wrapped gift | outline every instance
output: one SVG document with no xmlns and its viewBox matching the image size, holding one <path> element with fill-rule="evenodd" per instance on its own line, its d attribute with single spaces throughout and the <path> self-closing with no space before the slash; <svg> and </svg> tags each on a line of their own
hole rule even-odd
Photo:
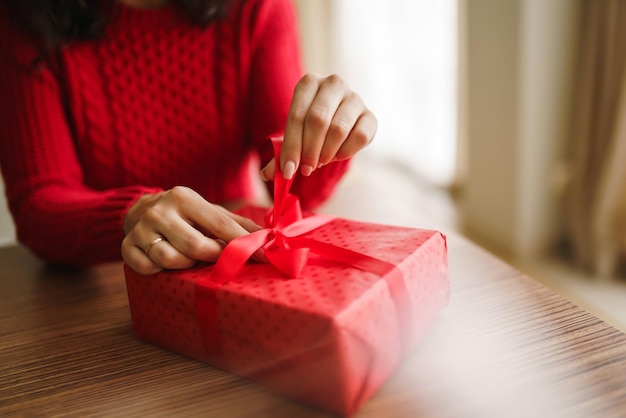
<svg viewBox="0 0 626 418">
<path fill-rule="evenodd" d="M 255 219 L 265 215 L 266 228 L 230 242 L 216 264 L 202 265 L 187 270 L 165 271 L 149 276 L 141 276 L 125 266 L 128 294 L 135 333 L 141 339 L 257 381 L 283 395 L 346 416 L 351 415 L 375 392 L 416 345 L 426 329 L 448 301 L 449 285 L 445 236 L 436 231 L 380 225 L 318 215 L 301 216 L 296 198 L 288 193 L 289 183 L 278 172 L 275 181 L 275 204 L 272 209 L 246 208 L 241 213 Z M 247 260 L 261 248 L 268 260 L 267 264 Z M 274 140 L 275 152 L 279 151 L 280 141 Z"/>
</svg>

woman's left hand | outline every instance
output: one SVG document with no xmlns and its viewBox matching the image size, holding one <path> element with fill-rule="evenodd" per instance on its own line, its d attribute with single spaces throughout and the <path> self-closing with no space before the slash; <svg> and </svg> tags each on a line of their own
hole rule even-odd
<svg viewBox="0 0 626 418">
<path fill-rule="evenodd" d="M 280 158 L 280 167 L 285 178 L 290 179 L 299 170 L 305 176 L 309 176 L 314 170 L 331 162 L 350 158 L 370 143 L 377 131 L 377 121 L 375 116 L 365 105 L 360 96 L 350 89 L 342 79 L 336 75 L 325 77 L 313 74 L 306 74 L 296 85 L 288 116 Z M 268 180 L 273 179 L 276 161 L 272 160 L 261 172 L 262 179 Z"/>
</svg>

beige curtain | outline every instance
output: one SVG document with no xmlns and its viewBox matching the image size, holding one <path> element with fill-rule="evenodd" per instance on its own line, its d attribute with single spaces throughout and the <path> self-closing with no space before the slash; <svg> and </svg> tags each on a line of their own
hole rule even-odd
<svg viewBox="0 0 626 418">
<path fill-rule="evenodd" d="M 572 182 L 568 200 L 569 216 L 567 230 L 574 256 L 581 265 L 598 275 L 611 277 L 624 272 L 626 254 L 626 0 L 581 0 L 581 24 L 571 141 Z"/>
</svg>

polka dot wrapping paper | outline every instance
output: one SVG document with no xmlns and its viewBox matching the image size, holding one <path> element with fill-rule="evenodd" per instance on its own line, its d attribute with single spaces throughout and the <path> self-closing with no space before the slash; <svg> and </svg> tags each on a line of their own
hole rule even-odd
<svg viewBox="0 0 626 418">
<path fill-rule="evenodd" d="M 257 381 L 288 397 L 345 416 L 352 415 L 383 383 L 415 346 L 424 332 L 448 301 L 449 287 L 446 239 L 440 232 L 359 222 L 310 214 L 303 217 L 297 196 L 288 193 L 292 182 L 276 170 L 274 178 L 274 206 L 269 210 L 251 206 L 238 212 L 264 225 L 264 229 L 233 240 L 226 247 L 215 264 L 201 265 L 188 270 L 166 271 L 150 276 L 141 276 L 125 266 L 128 296 L 135 333 L 141 339 Z M 263 248 L 269 263 L 246 262 L 258 248 Z M 276 159 L 280 155 L 282 136 L 270 137 Z"/>
<path fill-rule="evenodd" d="M 247 262 L 231 281 L 219 285 L 212 282 L 215 265 L 201 265 L 183 271 L 164 271 L 151 276 L 142 276 L 125 267 L 128 294 L 134 329 L 138 338 L 257 381 L 283 395 L 344 416 L 350 416 L 375 392 L 418 343 L 425 330 L 448 301 L 449 285 L 446 241 L 441 232 L 359 222 L 337 218 L 302 236 L 382 260 L 397 267 L 386 275 L 366 271 L 311 252 L 299 278 L 289 278 L 268 263 Z M 267 209 L 247 208 L 240 213 L 257 220 L 264 216 Z"/>
</svg>

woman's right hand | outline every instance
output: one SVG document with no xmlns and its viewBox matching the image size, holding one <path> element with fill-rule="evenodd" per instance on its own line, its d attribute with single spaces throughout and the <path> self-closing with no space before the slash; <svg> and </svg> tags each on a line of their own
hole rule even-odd
<svg viewBox="0 0 626 418">
<path fill-rule="evenodd" d="M 262 228 L 250 219 L 235 214 L 220 206 L 209 203 L 196 192 L 186 187 L 178 186 L 169 190 L 154 194 L 147 194 L 139 198 L 129 209 L 123 223 L 124 238 L 121 247 L 123 259 L 131 268 L 141 274 L 152 274 L 165 269 L 179 269 L 191 267 L 198 261 L 214 262 L 228 241 Z"/>
</svg>

